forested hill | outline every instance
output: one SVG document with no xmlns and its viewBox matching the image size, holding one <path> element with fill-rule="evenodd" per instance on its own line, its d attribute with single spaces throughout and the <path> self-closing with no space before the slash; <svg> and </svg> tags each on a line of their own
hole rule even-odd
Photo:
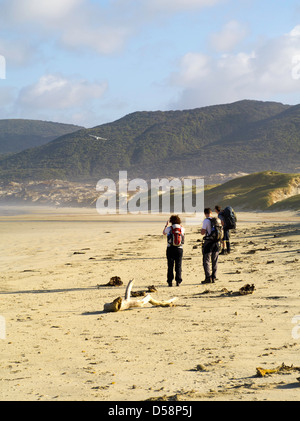
<svg viewBox="0 0 300 421">
<path fill-rule="evenodd" d="M 299 156 L 300 144 L 300 105 L 294 106 L 284 105 L 280 103 L 244 100 L 230 104 L 212 106 L 190 110 L 176 111 L 135 112 L 116 121 L 89 129 L 83 129 L 54 140 L 45 145 L 21 152 L 0 161 L 0 175 L 2 179 L 42 179 L 57 178 L 81 181 L 94 181 L 107 177 L 116 179 L 120 170 L 128 170 L 128 178 L 141 177 L 146 179 L 167 176 L 174 177 L 191 175 L 203 176 L 216 173 L 244 172 L 249 173 L 268 170 L 295 173 L 299 172 L 300 162 Z M 97 139 L 91 136 L 102 137 Z"/>
<path fill-rule="evenodd" d="M 74 125 L 36 120 L 16 119 L 4 119 L 0 121 L 0 154 L 16 153 L 27 149 L 45 144 L 63 135 L 77 131 L 83 127 Z"/>
</svg>

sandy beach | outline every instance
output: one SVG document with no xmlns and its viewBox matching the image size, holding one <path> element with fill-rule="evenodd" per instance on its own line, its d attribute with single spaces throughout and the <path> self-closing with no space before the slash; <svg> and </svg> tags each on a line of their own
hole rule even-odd
<svg viewBox="0 0 300 421">
<path fill-rule="evenodd" d="M 183 265 L 183 284 L 169 288 L 166 282 L 166 239 L 162 234 L 167 215 L 149 215 L 99 216 L 95 209 L 56 209 L 31 207 L 20 210 L 13 208 L 4 210 L 0 216 L 1 250 L 0 314 L 2 323 L 2 336 L 0 340 L 1 367 L 0 401 L 64 401 L 77 400 L 121 401 L 168 400 L 195 401 L 279 400 L 290 401 L 299 400 L 300 372 L 294 368 L 300 367 L 300 294 L 299 289 L 300 269 L 300 214 L 291 212 L 269 213 L 238 213 L 238 227 L 231 237 L 233 252 L 229 255 L 219 257 L 218 280 L 214 285 L 200 285 L 204 277 L 199 229 L 202 225 L 186 225 Z M 134 278 L 134 290 L 145 290 L 152 284 L 158 289 L 152 296 L 162 301 L 178 296 L 175 307 L 155 307 L 150 305 L 114 313 L 103 312 L 103 305 L 124 294 L 127 283 Z M 258 377 L 257 368 L 275 369 L 283 364 L 295 369 Z M 237 291 L 246 284 L 255 285 L 254 294 L 240 295 Z M 120 276 L 123 286 L 105 286 L 113 276 Z"/>
</svg>

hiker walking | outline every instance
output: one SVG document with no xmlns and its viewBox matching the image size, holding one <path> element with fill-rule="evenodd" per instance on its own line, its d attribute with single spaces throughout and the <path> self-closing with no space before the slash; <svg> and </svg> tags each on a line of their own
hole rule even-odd
<svg viewBox="0 0 300 421">
<path fill-rule="evenodd" d="M 182 261 L 183 253 L 184 235 L 185 231 L 181 224 L 181 218 L 177 215 L 172 215 L 165 225 L 163 232 L 164 235 L 167 235 L 167 248 L 166 253 L 168 266 L 167 277 L 167 282 L 170 288 L 172 286 L 172 282 L 174 278 L 174 263 L 175 265 L 175 277 L 176 285 L 179 286 L 182 281 Z M 169 227 L 169 223 L 171 224 Z"/>
<path fill-rule="evenodd" d="M 220 205 L 216 205 L 215 210 L 218 215 L 218 217 L 221 221 L 223 227 L 222 250 L 219 255 L 223 255 L 230 254 L 231 250 L 230 237 L 230 230 L 236 228 L 237 217 L 232 207 L 228 206 L 224 209 L 222 211 Z"/>
<path fill-rule="evenodd" d="M 205 280 L 201 282 L 203 284 L 214 283 L 216 279 L 217 273 L 218 258 L 220 249 L 220 243 L 222 236 L 222 228 L 221 221 L 217 218 L 212 218 L 212 210 L 209 208 L 205 208 L 204 211 L 205 218 L 203 222 L 201 231 L 201 235 L 204 235 L 202 248 L 203 260 L 203 266 L 205 274 Z"/>
</svg>

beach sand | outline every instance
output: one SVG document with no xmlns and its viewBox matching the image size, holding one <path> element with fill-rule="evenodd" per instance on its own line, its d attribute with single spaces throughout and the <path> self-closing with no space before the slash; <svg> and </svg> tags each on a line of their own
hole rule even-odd
<svg viewBox="0 0 300 421">
<path fill-rule="evenodd" d="M 186 225 L 183 266 L 183 284 L 169 288 L 166 282 L 166 238 L 161 234 L 168 215 L 132 215 L 100 217 L 94 209 L 65 209 L 28 208 L 3 212 L 0 218 L 1 250 L 0 317 L 3 325 L 0 332 L 1 378 L 0 401 L 58 400 L 141 401 L 150 399 L 191 401 L 212 400 L 299 400 L 300 372 L 296 370 L 257 377 L 256 367 L 272 369 L 282 365 L 300 367 L 300 294 L 299 290 L 300 232 L 300 215 L 295 213 L 238 213 L 238 228 L 231 236 L 233 250 L 230 255 L 219 257 L 218 280 L 214 285 L 200 285 L 204 278 L 199 229 L 201 225 Z M 119 296 L 123 296 L 129 279 L 134 279 L 133 291 L 142 290 L 153 284 L 157 290 L 152 296 L 163 301 L 178 296 L 176 306 L 168 308 L 147 306 L 114 313 L 105 313 L 102 306 Z M 247 283 L 256 287 L 252 295 L 240 295 L 236 292 Z M 116 287 L 103 286 L 114 276 L 119 276 L 124 284 Z"/>
</svg>

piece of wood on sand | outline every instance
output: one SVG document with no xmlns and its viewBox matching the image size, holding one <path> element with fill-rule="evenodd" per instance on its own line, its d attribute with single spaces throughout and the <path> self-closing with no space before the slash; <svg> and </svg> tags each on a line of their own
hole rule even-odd
<svg viewBox="0 0 300 421">
<path fill-rule="evenodd" d="M 177 296 L 171 299 L 166 301 L 155 300 L 149 293 L 144 297 L 140 299 L 131 299 L 131 291 L 133 284 L 134 280 L 130 280 L 126 288 L 125 295 L 125 300 L 121 297 L 117 297 L 113 302 L 104 304 L 104 311 L 109 312 L 115 312 L 125 310 L 134 307 L 144 307 L 148 303 L 154 306 L 168 307 L 172 307 L 177 299 Z"/>
</svg>

